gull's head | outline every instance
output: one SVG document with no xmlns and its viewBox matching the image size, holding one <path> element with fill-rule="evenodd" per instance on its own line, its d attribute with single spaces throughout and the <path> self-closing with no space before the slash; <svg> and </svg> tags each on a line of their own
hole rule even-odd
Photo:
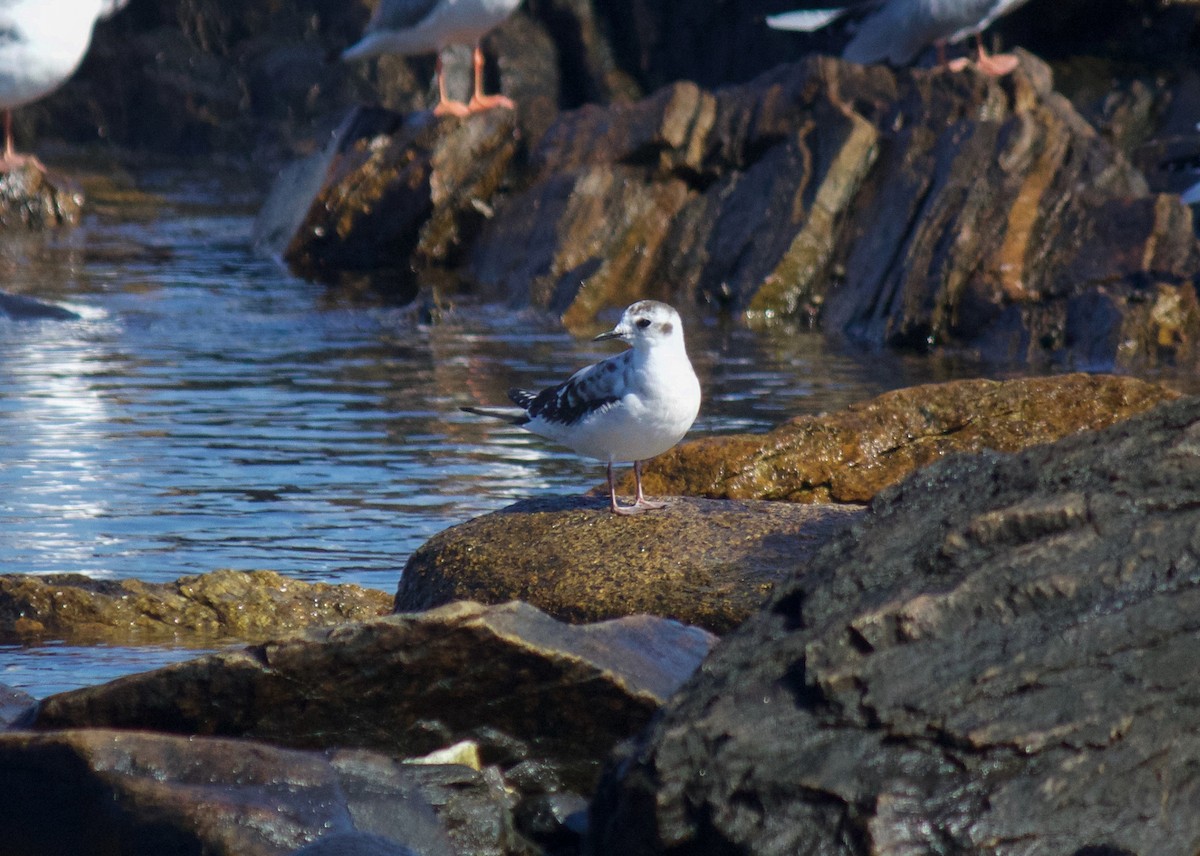
<svg viewBox="0 0 1200 856">
<path fill-rule="evenodd" d="M 624 312 L 619 322 L 612 330 L 595 337 L 595 341 L 603 341 L 613 339 L 620 339 L 635 347 L 653 347 L 671 343 L 683 346 L 683 333 L 681 319 L 676 310 L 667 304 L 652 300 L 643 300 L 629 306 Z"/>
</svg>

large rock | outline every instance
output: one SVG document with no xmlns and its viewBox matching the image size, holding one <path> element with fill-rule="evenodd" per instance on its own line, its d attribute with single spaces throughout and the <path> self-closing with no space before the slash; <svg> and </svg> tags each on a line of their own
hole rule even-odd
<svg viewBox="0 0 1200 856">
<path fill-rule="evenodd" d="M 450 295 L 465 290 L 481 299 L 551 308 L 573 329 L 586 329 L 601 309 L 623 306 L 637 298 L 691 299 L 756 315 L 816 318 L 827 334 L 868 344 L 910 348 L 969 347 L 992 359 L 1017 362 L 1055 360 L 1090 368 L 1192 363 L 1199 355 L 1200 311 L 1193 282 L 1200 258 L 1190 210 L 1174 195 L 1151 195 L 1141 174 L 1052 88 L 1048 67 L 1026 53 L 1016 74 L 1000 80 L 971 73 L 858 66 L 822 56 L 778 67 L 745 84 L 706 91 L 689 82 L 673 83 L 640 102 L 587 107 L 560 114 L 524 155 L 508 142 L 477 146 L 483 117 L 434 124 L 430 139 L 404 128 L 375 139 L 371 175 L 395 175 L 406 192 L 393 199 L 375 193 L 364 236 L 374 246 L 374 221 L 402 232 L 378 263 L 389 271 L 417 267 Z M 470 174 L 488 179 L 447 184 L 447 205 L 467 227 L 445 230 L 426 204 L 429 152 L 440 147 L 470 152 Z M 339 228 L 299 229 L 288 258 L 328 257 L 331 271 L 345 265 L 339 248 L 361 243 L 340 202 L 332 211 Z M 328 219 L 329 200 L 363 195 L 363 176 L 352 171 L 334 179 L 318 196 L 313 217 Z M 430 235 L 453 234 L 448 253 Z"/>
<path fill-rule="evenodd" d="M 460 602 L 425 614 L 391 616 L 204 657 L 42 700 L 35 719 L 35 728 L 94 727 L 145 728 L 187 734 L 249 737 L 298 748 L 360 747 L 407 756 L 417 755 L 463 739 L 476 739 L 485 749 L 485 761 L 512 766 L 532 757 L 562 769 L 562 780 L 575 788 L 591 786 L 600 761 L 615 742 L 635 733 L 696 668 L 714 640 L 703 630 L 644 616 L 580 627 L 563 625 L 525 604 L 489 607 Z"/>
<path fill-rule="evenodd" d="M 281 856 L 314 841 L 377 848 L 333 852 L 438 856 L 466 853 L 500 856 L 516 851 L 508 815 L 512 801 L 498 784 L 467 768 L 401 764 L 388 757 L 361 751 L 303 752 L 244 741 L 90 729 L 47 733 L 0 733 L 0 786 L 6 808 L 0 815 L 0 850 L 24 856 L 58 856 L 62 854 L 120 856 L 201 852 L 215 856 Z"/>
<path fill-rule="evenodd" d="M 298 629 L 368 619 L 388 612 L 391 603 L 386 593 L 349 584 L 308 583 L 268 571 L 242 572 L 228 570 L 181 578 L 171 583 L 146 583 L 135 579 L 101 580 L 75 574 L 30 575 L 18 574 L 0 575 L 0 641 L 12 642 L 55 639 L 81 644 L 99 643 L 129 645 L 166 642 L 205 645 L 222 640 L 257 641 Z"/>
<path fill-rule="evenodd" d="M 607 499 L 558 498 L 523 501 L 440 532 L 415 551 L 404 569 L 396 597 L 397 610 L 422 610 L 463 598 L 495 604 L 520 598 L 564 621 L 586 622 L 642 613 L 671 618 L 719 633 L 730 631 L 761 606 L 777 582 L 795 570 L 859 513 L 855 508 L 803 506 L 756 502 L 722 502 L 677 498 L 666 507 L 631 519 L 610 514 Z"/>
<path fill-rule="evenodd" d="M 1200 706 L 1194 684 L 1200 665 L 1200 504 L 1200 397 L 1171 402 L 1116 425 L 1010 455 L 992 452 L 946 459 L 879 494 L 867 519 L 826 548 L 804 573 L 780 586 L 770 606 L 728 637 L 645 735 L 610 770 L 597 796 L 592 823 L 595 853 L 909 854 L 924 853 L 1193 854 L 1200 848 Z"/>
<path fill-rule="evenodd" d="M 644 485 L 650 494 L 679 494 L 719 498 L 862 503 L 919 468 L 951 453 L 987 450 L 1015 451 L 1081 431 L 1098 429 L 1179 396 L 1168 388 L 1124 376 L 1072 374 L 1005 381 L 969 380 L 902 388 L 831 414 L 796 417 L 765 435 L 738 435 L 708 438 L 686 443 L 655 459 L 645 468 Z M 621 487 L 632 490 L 632 479 L 627 477 Z"/>
</svg>

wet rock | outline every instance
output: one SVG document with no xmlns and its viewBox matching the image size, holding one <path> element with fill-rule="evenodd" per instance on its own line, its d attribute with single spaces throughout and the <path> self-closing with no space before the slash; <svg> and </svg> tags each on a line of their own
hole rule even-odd
<svg viewBox="0 0 1200 856">
<path fill-rule="evenodd" d="M 369 279 L 372 287 L 410 301 L 418 291 L 418 275 L 433 267 L 448 267 L 490 213 L 488 203 L 497 193 L 517 148 L 514 113 L 500 109 L 477 114 L 463 121 L 456 118 L 435 119 L 430 113 L 410 114 L 407 119 L 394 114 L 370 114 L 348 124 L 337 154 L 326 168 L 325 184 L 308 206 L 298 206 L 307 213 L 284 250 L 283 258 L 296 274 L 332 284 L 351 279 Z"/>
<path fill-rule="evenodd" d="M 778 587 L 771 604 L 727 638 L 638 743 L 612 764 L 592 812 L 593 852 L 897 853 L 1194 853 L 1199 846 L 1200 714 L 1192 679 L 1200 665 L 1200 578 L 1196 534 L 1200 529 L 1200 397 L 1169 402 L 1112 426 L 1020 452 L 955 456 L 920 471 L 877 497 L 867 518 L 823 550 L 804 572 Z"/>
<path fill-rule="evenodd" d="M 39 231 L 77 224 L 82 213 L 83 195 L 80 189 L 64 176 L 42 170 L 30 163 L 10 171 L 0 173 L 0 230 L 16 230 Z"/>
<path fill-rule="evenodd" d="M 645 615 L 582 627 L 564 626 L 524 603 L 492 607 L 460 602 L 423 614 L 390 616 L 208 656 L 98 686 L 52 696 L 40 702 L 36 728 L 91 727 L 145 728 L 188 734 L 249 737 L 300 748 L 361 747 L 406 756 L 418 755 L 467 738 L 480 742 L 486 762 L 512 766 L 531 757 L 554 763 L 568 788 L 590 789 L 599 761 L 615 742 L 636 732 L 699 664 L 714 640 L 707 632 Z"/>
<path fill-rule="evenodd" d="M 391 601 L 385 593 L 348 584 L 307 583 L 267 571 L 243 572 L 226 570 L 178 579 L 171 583 L 145 583 L 135 579 L 99 580 L 76 574 L 31 575 L 16 574 L 0 575 L 0 639 L 9 642 L 58 639 L 80 644 L 98 643 L 132 645 L 167 641 L 201 645 L 224 639 L 259 640 L 297 629 L 368 619 L 387 612 Z"/>
<path fill-rule="evenodd" d="M 235 856 L 281 856 L 326 837 L 360 849 L 335 849 L 331 840 L 311 852 L 372 853 L 415 853 L 421 856 L 450 856 L 458 851 L 499 855 L 507 852 L 505 839 L 448 835 L 441 818 L 476 814 L 496 816 L 506 811 L 505 798 L 479 783 L 473 771 L 456 771 L 458 794 L 452 794 L 431 774 L 438 771 L 407 766 L 387 757 L 359 751 L 313 753 L 288 750 L 252 742 L 90 729 L 48 733 L 0 733 L 0 786 L 5 794 L 6 811 L 0 814 L 0 835 L 6 852 L 25 854 L 96 854 L 205 853 Z M 476 821 L 473 832 L 480 833 L 488 824 Z M 473 842 L 481 845 L 479 850 L 464 849 Z"/>
<path fill-rule="evenodd" d="M 738 499 L 863 503 L 917 469 L 952 453 L 984 450 L 1015 451 L 1082 431 L 1101 428 L 1179 396 L 1168 388 L 1131 378 L 1105 375 L 1074 374 L 1006 381 L 970 380 L 903 388 L 832 414 L 796 417 L 767 434 L 714 437 L 686 443 L 651 461 L 644 471 L 644 485 L 648 493 Z M 623 490 L 632 490 L 632 478 L 624 479 Z"/>
<path fill-rule="evenodd" d="M 14 320 L 79 320 L 81 316 L 77 313 L 60 305 L 44 301 L 24 295 L 0 291 L 0 314 Z"/>
<path fill-rule="evenodd" d="M 678 82 L 637 103 L 586 107 L 560 115 L 522 159 L 508 143 L 471 147 L 471 174 L 488 180 L 447 184 L 460 195 L 451 230 L 427 217 L 424 162 L 433 143 L 400 132 L 380 143 L 373 169 L 405 176 L 413 198 L 372 203 L 372 212 L 396 231 L 381 267 L 437 270 L 479 299 L 551 308 L 572 328 L 586 328 L 600 310 L 643 297 L 692 299 L 757 315 L 815 317 L 828 335 L 877 346 L 970 348 L 988 359 L 1017 363 L 1055 361 L 1090 368 L 1192 363 L 1196 359 L 1200 317 L 1193 281 L 1200 257 L 1189 208 L 1173 195 L 1151 195 L 1142 176 L 1053 89 L 1048 68 L 1026 53 L 1016 74 L 1000 80 L 970 74 L 860 66 L 817 57 L 770 71 L 749 83 L 710 91 Z M 325 227 L 331 269 L 349 267 L 336 247 L 356 245 L 352 220 L 340 231 Z M 463 124 L 443 123 L 441 133 L 463 134 Z M 353 177 L 331 193 L 357 193 Z M 298 250 L 313 239 L 310 231 L 298 233 Z"/>
<path fill-rule="evenodd" d="M 36 703 L 36 699 L 24 691 L 0 683 L 0 732 L 28 715 Z"/>
<path fill-rule="evenodd" d="M 675 499 L 666 508 L 631 519 L 610 514 L 607 499 L 556 498 L 524 501 L 438 533 L 415 552 L 404 569 L 396 597 L 397 610 L 418 610 L 465 598 L 495 603 L 521 598 L 563 621 L 584 622 L 644 613 L 675 619 L 719 633 L 729 632 L 760 607 L 776 583 L 801 565 L 831 537 L 860 513 L 853 508 Z"/>
</svg>

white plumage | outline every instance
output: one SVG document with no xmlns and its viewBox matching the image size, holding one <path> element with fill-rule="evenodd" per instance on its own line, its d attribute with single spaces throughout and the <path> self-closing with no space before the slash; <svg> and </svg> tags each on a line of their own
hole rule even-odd
<svg viewBox="0 0 1200 856">
<path fill-rule="evenodd" d="M 13 148 L 11 130 L 11 110 L 38 100 L 57 89 L 73 74 L 87 51 L 96 19 L 119 10 L 125 3 L 112 0 L 0 0 L 0 109 L 4 110 L 5 140 L 4 169 L 11 169 L 31 159 L 16 154 Z"/>
<path fill-rule="evenodd" d="M 620 339 L 631 344 L 631 349 L 577 371 L 565 382 L 538 392 L 513 388 L 508 395 L 518 407 L 467 407 L 468 412 L 499 418 L 560 443 L 585 456 L 606 462 L 611 509 L 614 513 L 627 514 L 664 505 L 646 500 L 641 483 L 641 462 L 669 450 L 687 433 L 697 416 L 701 399 L 700 385 L 686 352 L 681 319 L 675 309 L 664 303 L 644 299 L 628 307 L 613 330 L 598 336 L 597 340 Z M 618 505 L 612 465 L 621 462 L 633 462 L 636 485 L 635 503 L 631 508 Z"/>
</svg>

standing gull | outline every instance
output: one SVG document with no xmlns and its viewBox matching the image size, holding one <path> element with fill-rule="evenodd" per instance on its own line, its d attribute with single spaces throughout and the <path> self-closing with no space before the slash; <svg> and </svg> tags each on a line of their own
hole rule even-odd
<svg viewBox="0 0 1200 856">
<path fill-rule="evenodd" d="M 597 336 L 596 341 L 619 339 L 632 345 L 621 353 L 579 370 L 563 383 L 536 392 L 520 389 L 509 390 L 509 397 L 518 407 L 466 407 L 467 412 L 503 419 L 536 434 L 562 443 L 580 454 L 606 462 L 611 512 L 626 515 L 666 505 L 645 499 L 641 479 L 641 463 L 670 449 L 686 434 L 697 416 L 701 399 L 700 385 L 686 353 L 681 318 L 670 305 L 647 299 L 627 307 L 615 329 Z M 620 462 L 633 462 L 637 492 L 633 506 L 620 506 L 617 501 L 613 465 Z"/>
<path fill-rule="evenodd" d="M 894 65 L 904 65 L 912 61 L 923 49 L 932 44 L 937 46 L 940 58 L 944 56 L 945 45 L 956 43 L 975 35 L 977 53 L 976 64 L 980 71 L 995 77 L 1011 72 L 1019 62 L 1015 56 L 1002 54 L 990 55 L 985 52 L 980 34 L 997 19 L 1024 4 L 1027 0 L 868 0 L 845 8 L 796 11 L 767 17 L 768 26 L 779 30 L 813 31 L 845 15 L 871 11 L 843 52 L 843 58 L 851 62 L 866 64 L 885 60 Z M 951 69 L 960 70 L 968 64 L 964 59 L 948 64 Z"/>
<path fill-rule="evenodd" d="M 368 24 L 362 39 L 342 54 L 344 60 L 362 59 L 386 53 L 407 54 L 437 53 L 436 75 L 440 100 L 434 110 L 435 115 L 465 116 L 471 113 L 497 107 L 514 108 L 513 102 L 503 95 L 483 95 L 483 78 L 484 58 L 479 43 L 483 36 L 506 19 L 519 4 L 521 0 L 380 0 Z M 456 43 L 473 45 L 474 91 L 468 104 L 447 98 L 440 51 Z"/>
<path fill-rule="evenodd" d="M 4 114 L 4 152 L 0 160 L 0 172 L 8 172 L 27 164 L 44 169 L 35 156 L 17 154 L 13 145 L 12 128 L 12 110 L 38 100 L 57 89 L 75 72 L 90 44 L 93 27 L 99 17 L 106 17 L 125 5 L 125 0 L 0 0 L 0 108 Z"/>
</svg>

